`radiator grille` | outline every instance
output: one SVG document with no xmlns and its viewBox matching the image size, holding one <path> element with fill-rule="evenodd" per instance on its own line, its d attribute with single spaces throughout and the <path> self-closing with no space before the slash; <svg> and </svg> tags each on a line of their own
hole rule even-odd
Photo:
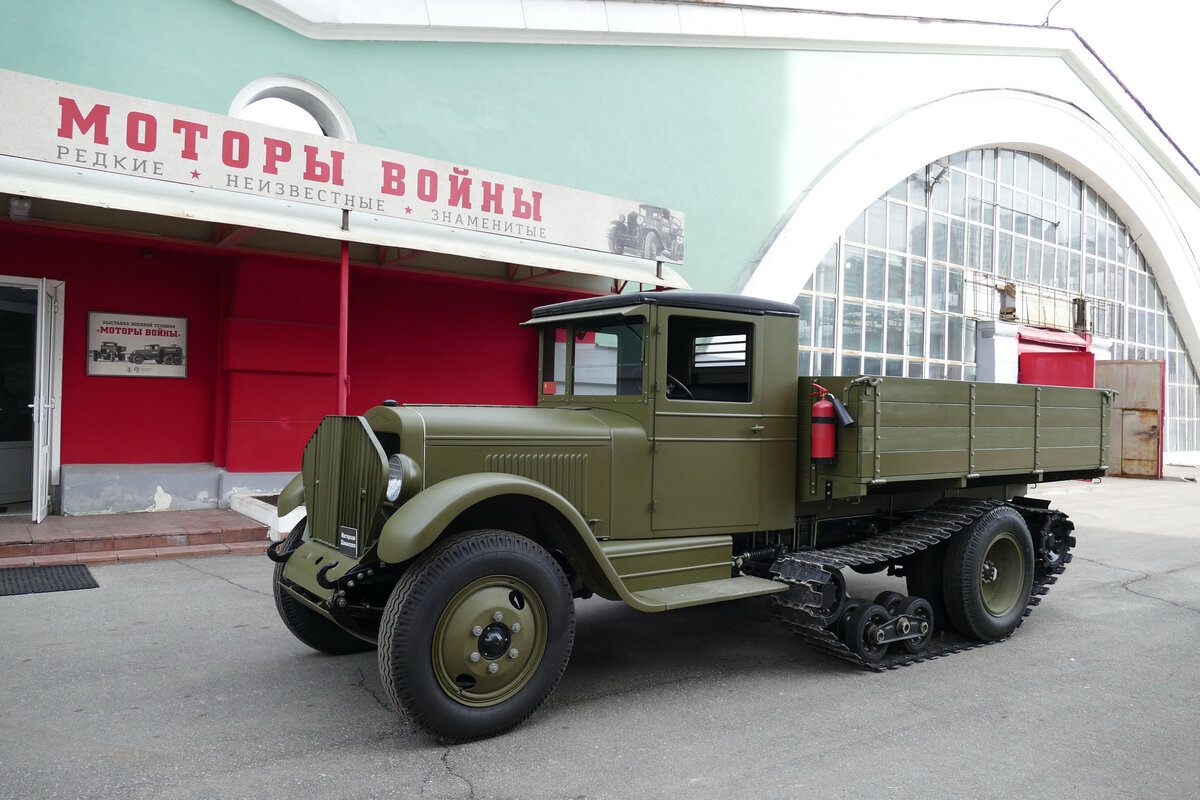
<svg viewBox="0 0 1200 800">
<path fill-rule="evenodd" d="M 543 484 L 559 493 L 581 512 L 585 511 L 587 496 L 586 488 L 587 468 L 587 456 L 583 454 L 493 454 L 485 458 L 485 470 L 522 476 Z"/>
<path fill-rule="evenodd" d="M 306 447 L 303 458 L 303 475 L 309 530 L 312 538 L 335 548 L 341 543 L 339 533 L 342 526 L 357 531 L 357 551 L 360 556 L 373 541 L 375 519 L 380 511 L 386 482 L 387 466 L 385 454 L 362 417 L 328 416 L 321 423 Z"/>
</svg>

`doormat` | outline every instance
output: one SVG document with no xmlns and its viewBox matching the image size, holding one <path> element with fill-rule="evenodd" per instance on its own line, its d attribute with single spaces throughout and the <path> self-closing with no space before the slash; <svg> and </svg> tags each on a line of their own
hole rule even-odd
<svg viewBox="0 0 1200 800">
<path fill-rule="evenodd" d="M 99 588 L 87 565 L 73 564 L 26 567 L 16 567 L 0 569 L 0 596 L 77 590 L 82 589 Z"/>
</svg>

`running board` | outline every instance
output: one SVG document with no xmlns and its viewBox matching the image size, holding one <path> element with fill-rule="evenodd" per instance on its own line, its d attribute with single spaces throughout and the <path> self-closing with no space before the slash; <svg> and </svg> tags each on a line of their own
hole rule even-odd
<svg viewBox="0 0 1200 800">
<path fill-rule="evenodd" d="M 750 576 L 735 577 L 674 586 L 664 587 L 633 592 L 632 596 L 649 607 L 642 610 L 663 611 L 711 603 L 778 593 L 788 590 L 789 585 L 782 582 Z"/>
</svg>

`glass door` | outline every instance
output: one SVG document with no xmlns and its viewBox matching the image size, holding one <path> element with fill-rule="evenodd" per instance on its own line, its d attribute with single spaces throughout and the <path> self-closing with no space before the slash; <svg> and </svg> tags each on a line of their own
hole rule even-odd
<svg viewBox="0 0 1200 800">
<path fill-rule="evenodd" d="M 63 286 L 61 281 L 0 276 L 0 508 L 23 510 L 27 503 L 33 522 L 40 522 L 49 511 L 51 487 L 58 482 L 62 349 L 62 322 L 60 314 Z"/>
</svg>

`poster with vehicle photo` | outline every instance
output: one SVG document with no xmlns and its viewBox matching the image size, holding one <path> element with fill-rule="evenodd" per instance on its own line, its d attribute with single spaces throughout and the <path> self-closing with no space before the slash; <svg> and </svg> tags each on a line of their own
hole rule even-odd
<svg viewBox="0 0 1200 800">
<path fill-rule="evenodd" d="M 167 317 L 89 311 L 87 343 L 87 376 L 167 377 L 182 378 L 187 377 L 187 318 Z"/>
</svg>

